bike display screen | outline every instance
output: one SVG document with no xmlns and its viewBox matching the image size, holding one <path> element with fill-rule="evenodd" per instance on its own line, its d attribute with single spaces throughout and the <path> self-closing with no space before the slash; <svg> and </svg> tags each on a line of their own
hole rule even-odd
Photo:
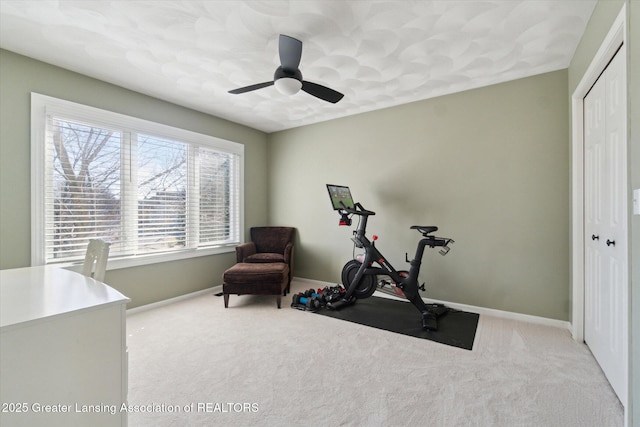
<svg viewBox="0 0 640 427">
<path fill-rule="evenodd" d="M 349 187 L 345 186 L 327 184 L 327 187 L 331 202 L 334 210 L 339 210 L 344 209 L 344 206 L 348 207 L 346 208 L 354 209 L 354 204 L 352 196 Z M 344 204 L 343 206 L 340 202 Z"/>
</svg>

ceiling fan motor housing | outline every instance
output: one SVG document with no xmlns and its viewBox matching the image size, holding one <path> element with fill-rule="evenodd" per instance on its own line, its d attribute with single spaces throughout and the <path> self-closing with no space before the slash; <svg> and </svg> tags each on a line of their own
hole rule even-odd
<svg viewBox="0 0 640 427">
<path fill-rule="evenodd" d="M 279 66 L 276 70 L 274 74 L 274 81 L 275 81 L 281 78 L 293 78 L 302 82 L 302 75 L 299 69 L 293 70 L 289 69 L 285 69 L 281 66 Z"/>
<path fill-rule="evenodd" d="M 276 70 L 274 74 L 274 84 L 277 90 L 284 94 L 288 95 L 292 95 L 298 92 L 302 87 L 302 75 L 299 69 L 293 70 L 285 69 L 280 65 Z"/>
</svg>

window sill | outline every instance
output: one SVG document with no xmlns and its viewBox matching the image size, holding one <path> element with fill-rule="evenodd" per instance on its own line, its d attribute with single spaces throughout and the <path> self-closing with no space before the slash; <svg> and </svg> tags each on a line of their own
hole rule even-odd
<svg viewBox="0 0 640 427">
<path fill-rule="evenodd" d="M 153 264 L 175 261 L 205 256 L 217 255 L 219 254 L 235 252 L 235 244 L 230 246 L 223 246 L 210 248 L 192 249 L 169 253 L 164 253 L 125 257 L 115 257 L 109 258 L 107 265 L 107 271 Z M 80 272 L 82 268 L 83 262 L 65 262 L 60 263 L 51 263 L 47 265 L 53 265 L 75 271 Z"/>
</svg>

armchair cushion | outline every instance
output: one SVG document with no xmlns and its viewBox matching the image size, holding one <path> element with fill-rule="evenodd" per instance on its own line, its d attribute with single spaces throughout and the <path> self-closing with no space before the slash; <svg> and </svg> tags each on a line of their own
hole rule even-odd
<svg viewBox="0 0 640 427">
<path fill-rule="evenodd" d="M 244 258 L 244 262 L 249 263 L 270 263 L 277 262 L 288 263 L 283 254 L 273 253 L 255 253 L 257 254 L 250 255 Z"/>
</svg>

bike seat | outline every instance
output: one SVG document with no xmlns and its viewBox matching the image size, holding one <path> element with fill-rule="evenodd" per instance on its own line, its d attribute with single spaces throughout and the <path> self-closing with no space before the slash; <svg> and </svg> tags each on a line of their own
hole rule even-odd
<svg viewBox="0 0 640 427">
<path fill-rule="evenodd" d="M 415 229 L 422 233 L 424 235 L 434 232 L 438 230 L 438 226 L 421 226 L 415 225 L 410 227 L 410 229 Z"/>
</svg>

